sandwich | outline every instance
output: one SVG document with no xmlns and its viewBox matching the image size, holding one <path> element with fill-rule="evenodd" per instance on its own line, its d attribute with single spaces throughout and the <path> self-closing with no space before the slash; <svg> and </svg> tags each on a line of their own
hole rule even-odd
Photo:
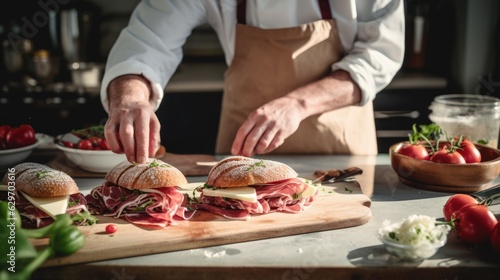
<svg viewBox="0 0 500 280">
<path fill-rule="evenodd" d="M 61 171 L 53 169 L 42 164 L 31 162 L 25 162 L 8 169 L 2 180 L 2 191 L 0 193 L 0 200 L 6 201 L 11 205 L 15 206 L 20 213 L 23 228 L 41 228 L 53 223 L 56 215 L 66 213 L 72 216 L 87 212 L 87 203 L 83 194 L 79 192 L 79 189 L 75 181 L 67 174 Z M 84 218 L 82 219 L 75 219 L 77 224 L 84 225 L 88 222 L 93 223 Z"/>
<path fill-rule="evenodd" d="M 317 196 L 318 190 L 306 180 L 298 178 L 298 174 L 289 166 L 281 162 L 237 156 L 230 156 L 222 160 L 212 168 L 208 175 L 206 183 L 196 190 L 201 191 L 198 203 L 195 204 L 196 209 L 204 210 L 231 219 L 248 219 L 253 215 L 264 214 L 272 212 L 282 212 L 297 213 L 305 210 L 310 207 Z"/>
<path fill-rule="evenodd" d="M 186 178 L 177 168 L 158 159 L 149 159 L 146 164 L 138 164 L 125 161 L 118 164 L 105 175 L 105 181 L 102 185 L 92 189 L 86 197 L 89 207 L 89 211 L 93 214 L 125 219 L 129 222 L 148 229 L 161 229 L 174 223 L 178 220 L 186 220 L 191 218 L 195 212 L 190 210 L 187 204 L 188 200 L 184 194 L 179 191 L 179 186 L 187 184 Z"/>
</svg>

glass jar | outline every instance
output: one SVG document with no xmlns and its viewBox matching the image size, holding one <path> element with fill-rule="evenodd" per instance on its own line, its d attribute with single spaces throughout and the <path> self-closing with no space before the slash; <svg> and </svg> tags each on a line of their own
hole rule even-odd
<svg viewBox="0 0 500 280">
<path fill-rule="evenodd" d="M 446 133 L 448 137 L 463 135 L 468 137 L 474 142 L 485 141 L 487 145 L 494 148 L 498 148 L 498 141 L 500 126 L 500 99 L 495 97 L 475 94 L 449 94 L 435 97 L 429 108 L 431 112 L 429 119 L 441 127 Z"/>
</svg>

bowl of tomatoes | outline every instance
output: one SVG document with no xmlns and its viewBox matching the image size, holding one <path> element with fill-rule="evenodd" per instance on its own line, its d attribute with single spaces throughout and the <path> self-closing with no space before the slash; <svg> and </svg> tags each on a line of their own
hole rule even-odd
<svg viewBox="0 0 500 280">
<path fill-rule="evenodd" d="M 497 178 L 500 173 L 500 150 L 484 145 L 460 140 L 448 141 L 432 141 L 426 142 L 422 141 L 414 142 L 406 141 L 393 144 L 389 149 L 389 153 L 392 167 L 397 174 L 400 181 L 405 184 L 413 187 L 435 191 L 458 193 L 470 193 L 487 188 L 491 182 Z"/>
<path fill-rule="evenodd" d="M 4 125 L 0 126 L 0 170 L 4 170 L 20 163 L 27 159 L 41 142 L 36 136 L 33 128 L 28 124 L 23 124 L 19 126 L 14 126 Z"/>
<path fill-rule="evenodd" d="M 56 137 L 55 142 L 56 148 L 64 152 L 65 155 L 68 160 L 67 164 L 73 167 L 79 168 L 83 170 L 95 173 L 106 173 L 122 161 L 126 160 L 126 156 L 123 154 L 118 154 L 111 151 L 104 136 L 104 127 L 101 125 L 100 125 L 72 131 L 63 135 Z"/>
</svg>

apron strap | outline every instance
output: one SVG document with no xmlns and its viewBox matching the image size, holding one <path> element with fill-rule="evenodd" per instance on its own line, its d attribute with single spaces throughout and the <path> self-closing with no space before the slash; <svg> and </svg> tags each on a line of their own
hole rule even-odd
<svg viewBox="0 0 500 280">
<path fill-rule="evenodd" d="M 246 7 L 247 1 L 245 0 L 236 0 L 237 2 L 237 19 L 238 23 L 242 24 L 246 24 Z M 329 0 L 318 0 L 318 2 L 320 9 L 322 17 L 322 19 L 326 20 L 333 19 Z"/>
</svg>

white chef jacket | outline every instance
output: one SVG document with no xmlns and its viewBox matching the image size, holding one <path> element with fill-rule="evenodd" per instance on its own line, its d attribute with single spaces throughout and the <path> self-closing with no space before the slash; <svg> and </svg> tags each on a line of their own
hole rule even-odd
<svg viewBox="0 0 500 280">
<path fill-rule="evenodd" d="M 153 92 L 151 98 L 158 108 L 163 97 L 163 90 L 182 59 L 182 47 L 193 28 L 206 23 L 210 24 L 217 34 L 225 54 L 225 61 L 230 65 L 234 55 L 237 0 L 142 0 L 132 13 L 128 26 L 121 32 L 108 57 L 105 74 L 102 81 L 101 100 L 106 111 L 108 110 L 107 86 L 114 78 L 127 74 L 141 74 L 151 82 Z M 332 15 L 337 23 L 340 39 L 346 54 L 340 61 L 333 64 L 332 70 L 344 69 L 360 87 L 362 98 L 359 106 L 372 101 L 377 93 L 387 86 L 402 65 L 404 54 L 404 13 L 403 0 L 330 0 Z M 247 0 L 247 25 L 268 29 L 286 28 L 322 19 L 318 0 Z"/>
</svg>

